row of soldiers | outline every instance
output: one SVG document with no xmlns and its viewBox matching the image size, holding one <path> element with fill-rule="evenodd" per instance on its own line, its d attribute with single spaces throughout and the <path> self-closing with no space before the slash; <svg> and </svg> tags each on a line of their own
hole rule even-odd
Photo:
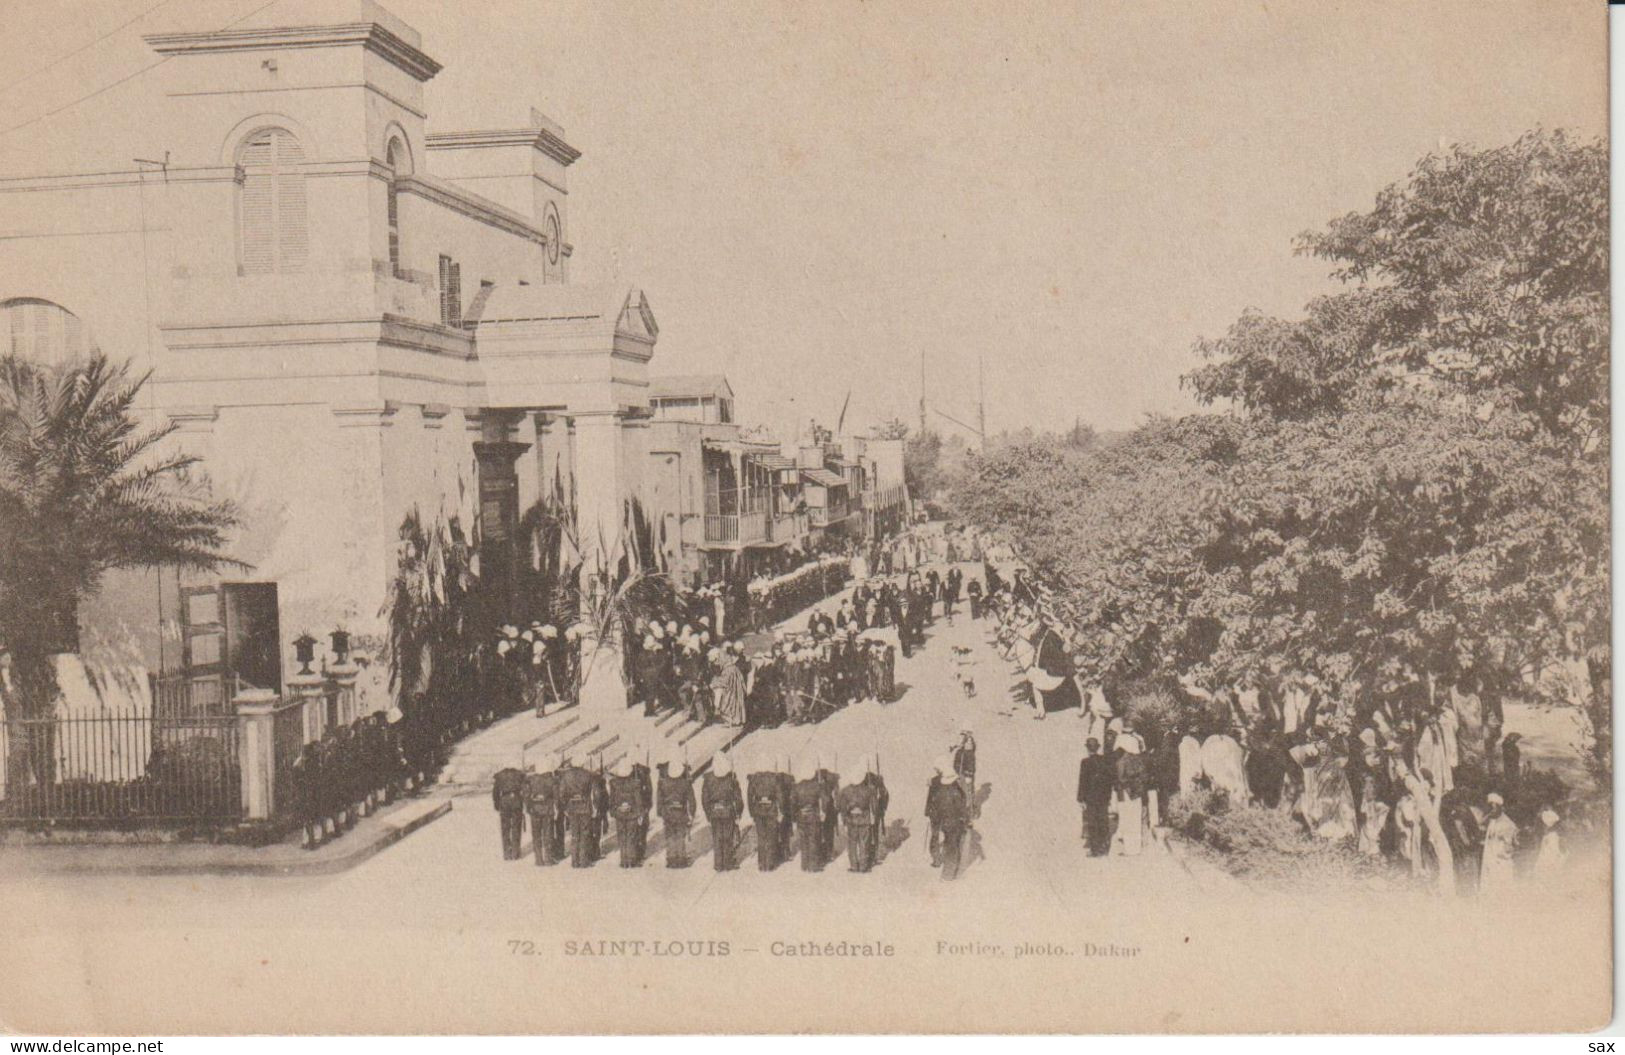
<svg viewBox="0 0 1625 1055">
<path fill-rule="evenodd" d="M 357 820 L 400 795 L 411 774 L 406 749 L 405 728 L 401 722 L 390 722 L 383 712 L 366 715 L 344 726 L 329 727 L 320 739 L 306 744 L 292 764 L 287 787 L 292 796 L 293 813 L 303 829 L 303 846 L 309 850 L 352 829 Z"/>
<path fill-rule="evenodd" d="M 519 860 L 528 818 L 536 865 L 554 865 L 568 857 L 573 867 L 589 867 L 605 854 L 604 840 L 612 823 L 621 868 L 639 868 L 646 857 L 652 814 L 661 820 L 667 868 L 688 867 L 691 831 L 701 816 L 710 826 L 715 870 L 726 871 L 738 868 L 742 821 L 748 815 L 755 824 L 758 869 L 770 872 L 789 859 L 797 842 L 803 871 L 821 871 L 836 855 L 837 826 L 845 826 L 850 871 L 867 872 L 877 863 L 889 797 L 875 761 L 867 760 L 842 779 L 810 758 L 797 764 L 793 773 L 766 767 L 749 773 L 743 787 L 728 753 L 716 754 L 703 776 L 697 777 L 679 750 L 658 766 L 658 775 L 627 753 L 605 771 L 582 766 L 567 752 L 561 753 L 557 769 L 538 771 L 507 767 L 494 774 L 493 805 L 499 815 L 504 860 Z"/>
</svg>

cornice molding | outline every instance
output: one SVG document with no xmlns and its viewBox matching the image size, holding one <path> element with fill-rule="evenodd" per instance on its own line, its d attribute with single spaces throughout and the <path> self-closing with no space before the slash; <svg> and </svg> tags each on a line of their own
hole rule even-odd
<svg viewBox="0 0 1625 1055">
<path fill-rule="evenodd" d="M 430 79 L 442 69 L 441 64 L 382 25 L 370 21 L 326 26 L 253 27 L 211 32 L 184 32 L 147 35 L 143 39 L 159 54 L 165 55 L 274 50 L 320 47 L 360 46 L 380 56 L 421 82 Z"/>
<path fill-rule="evenodd" d="M 571 165 L 581 156 L 581 152 L 567 143 L 562 137 L 550 128 L 531 128 L 430 133 L 424 141 L 429 150 L 446 149 L 473 149 L 512 146 L 529 146 L 565 166 Z"/>
<path fill-rule="evenodd" d="M 484 199 L 438 180 L 417 174 L 397 178 L 399 192 L 409 193 L 468 217 L 545 247 L 547 240 L 546 234 L 523 217 Z"/>
</svg>

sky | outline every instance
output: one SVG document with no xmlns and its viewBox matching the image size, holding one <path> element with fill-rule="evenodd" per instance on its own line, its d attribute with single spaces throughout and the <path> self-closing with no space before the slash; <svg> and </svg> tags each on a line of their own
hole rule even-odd
<svg viewBox="0 0 1625 1055">
<path fill-rule="evenodd" d="M 583 156 L 569 171 L 573 280 L 621 279 L 644 288 L 660 327 L 656 373 L 726 372 L 746 418 L 783 426 L 809 416 L 831 425 L 850 390 L 849 425 L 918 417 L 922 359 L 933 428 L 954 429 L 939 413 L 974 423 L 981 363 L 989 429 L 1133 426 L 1147 414 L 1195 409 L 1179 382 L 1197 337 L 1219 335 L 1247 307 L 1290 316 L 1330 285 L 1326 263 L 1292 255 L 1293 236 L 1363 207 L 1425 154 L 1453 141 L 1496 146 L 1537 125 L 1602 136 L 1606 127 L 1605 5 L 1577 0 L 1266 0 L 1095 0 L 971 3 L 948 0 L 656 3 L 615 0 L 384 0 L 384 6 L 423 33 L 424 50 L 445 65 L 427 87 L 430 131 L 521 126 L 533 105 L 556 119 Z M 127 75 L 126 83 L 0 138 L 0 170 L 37 169 L 142 106 L 151 54 L 141 33 L 227 24 L 267 0 L 0 0 L 0 129 L 14 127 Z M 119 123 L 134 156 L 163 156 L 127 116 Z"/>
</svg>

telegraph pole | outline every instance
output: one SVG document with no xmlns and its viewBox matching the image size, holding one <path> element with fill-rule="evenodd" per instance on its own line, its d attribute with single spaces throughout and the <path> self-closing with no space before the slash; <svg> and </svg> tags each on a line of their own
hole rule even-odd
<svg viewBox="0 0 1625 1055">
<path fill-rule="evenodd" d="M 978 364 L 979 390 L 978 395 L 978 431 L 982 450 L 985 454 L 987 439 L 985 411 L 985 382 L 984 357 L 979 355 Z"/>
<path fill-rule="evenodd" d="M 922 348 L 920 357 L 921 379 L 921 385 L 919 407 L 920 425 L 919 432 L 922 438 L 927 433 L 927 425 L 925 391 L 926 375 L 926 359 L 924 347 Z"/>
</svg>

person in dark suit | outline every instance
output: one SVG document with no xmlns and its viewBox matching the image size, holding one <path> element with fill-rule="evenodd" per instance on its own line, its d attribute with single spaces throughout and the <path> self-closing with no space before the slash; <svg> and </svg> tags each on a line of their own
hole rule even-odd
<svg viewBox="0 0 1625 1055">
<path fill-rule="evenodd" d="M 1077 793 L 1077 799 L 1083 810 L 1084 832 L 1091 858 L 1109 854 L 1111 844 L 1110 809 L 1116 782 L 1116 767 L 1112 758 L 1101 753 L 1101 744 L 1097 738 L 1091 737 L 1086 740 L 1086 755 L 1080 763 Z"/>
<path fill-rule="evenodd" d="M 928 787 L 926 813 L 931 828 L 930 847 L 934 867 L 941 867 L 944 880 L 953 880 L 960 874 L 963 837 L 969 825 L 970 810 L 950 757 L 938 763 L 935 775 Z"/>
</svg>

